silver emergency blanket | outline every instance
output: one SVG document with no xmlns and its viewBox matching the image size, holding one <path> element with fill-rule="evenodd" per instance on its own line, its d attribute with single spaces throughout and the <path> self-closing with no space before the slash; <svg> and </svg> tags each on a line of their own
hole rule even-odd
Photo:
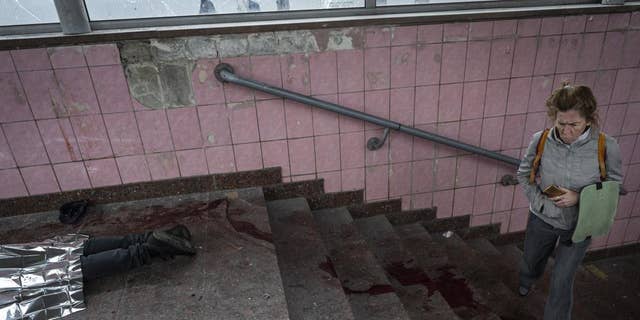
<svg viewBox="0 0 640 320">
<path fill-rule="evenodd" d="M 76 234 L 55 237 L 41 242 L 18 244 L 0 245 L 0 320 L 28 319 L 41 320 L 58 319 L 78 311 L 85 309 L 83 290 L 83 279 L 80 260 L 88 236 Z"/>
</svg>

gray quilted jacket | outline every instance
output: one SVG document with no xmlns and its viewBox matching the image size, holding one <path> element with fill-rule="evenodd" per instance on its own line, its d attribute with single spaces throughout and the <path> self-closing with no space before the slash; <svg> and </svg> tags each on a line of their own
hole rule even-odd
<svg viewBox="0 0 640 320">
<path fill-rule="evenodd" d="M 529 177 L 538 142 L 543 132 L 535 132 L 517 172 L 518 181 L 523 188 L 530 203 L 530 210 L 544 221 L 557 228 L 567 230 L 575 228 L 577 220 L 579 205 L 566 208 L 556 207 L 553 202 L 543 195 L 541 190 L 552 184 L 579 192 L 585 187 L 600 181 L 599 166 L 597 156 L 599 131 L 595 128 L 591 128 L 586 139 L 579 140 L 569 145 L 556 138 L 553 129 L 548 135 L 538 172 L 539 178 L 536 184 L 529 184 Z M 615 139 L 606 135 L 606 158 L 607 180 L 622 181 L 622 170 L 620 149 Z"/>
</svg>

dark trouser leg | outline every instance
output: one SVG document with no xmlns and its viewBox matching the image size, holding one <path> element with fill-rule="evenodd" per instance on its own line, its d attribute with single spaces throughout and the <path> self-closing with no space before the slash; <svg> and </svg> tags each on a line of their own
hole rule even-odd
<svg viewBox="0 0 640 320">
<path fill-rule="evenodd" d="M 145 242 L 147 238 L 149 233 L 148 232 L 143 234 L 131 234 L 124 236 L 119 236 L 99 237 L 91 238 L 85 242 L 84 247 L 83 253 L 85 256 L 97 253 L 115 249 L 127 249 L 130 245 L 140 244 Z"/>
<path fill-rule="evenodd" d="M 553 227 L 531 213 L 530 214 L 526 231 L 523 258 L 520 264 L 520 286 L 528 288 L 543 274 L 549 257 L 555 248 L 558 236 Z"/>
<path fill-rule="evenodd" d="M 145 248 L 140 244 L 134 244 L 125 249 L 119 248 L 100 252 L 80 257 L 84 281 L 87 281 L 127 271 L 143 265 L 151 263 L 151 258 Z"/>
<path fill-rule="evenodd" d="M 591 238 L 579 243 L 573 243 L 561 241 L 557 248 L 554 268 L 552 276 L 548 299 L 545 306 L 544 320 L 567 320 L 571 319 L 571 314 L 573 298 L 573 286 L 575 274 L 586 253 L 587 249 L 591 242 Z M 568 233 L 565 238 L 570 239 L 570 233 Z"/>
</svg>

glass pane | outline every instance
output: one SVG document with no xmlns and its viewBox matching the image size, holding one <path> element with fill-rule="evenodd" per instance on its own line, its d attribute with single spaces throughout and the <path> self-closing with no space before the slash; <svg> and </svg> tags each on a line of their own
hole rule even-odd
<svg viewBox="0 0 640 320">
<path fill-rule="evenodd" d="M 0 0 L 0 26 L 24 25 L 31 24 L 58 23 L 59 19 L 55 7 L 53 0 Z"/>
<path fill-rule="evenodd" d="M 376 0 L 376 6 L 387 6 L 404 5 L 427 4 L 441 4 L 452 3 L 475 2 L 498 1 L 497 0 Z"/>
<path fill-rule="evenodd" d="M 321 9 L 345 7 L 364 7 L 364 0 L 84 0 L 91 20 L 107 20 L 141 18 L 158 17 L 188 16 L 204 14 L 217 14 L 251 12 Z"/>
</svg>

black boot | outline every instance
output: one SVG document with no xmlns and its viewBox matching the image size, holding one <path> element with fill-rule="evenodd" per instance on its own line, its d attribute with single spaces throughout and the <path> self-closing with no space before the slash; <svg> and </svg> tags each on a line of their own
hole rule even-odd
<svg viewBox="0 0 640 320">
<path fill-rule="evenodd" d="M 178 255 L 186 255 L 191 256 L 196 254 L 195 248 L 191 242 L 187 240 L 164 231 L 154 231 L 143 245 L 152 257 L 157 257 L 166 258 Z"/>
<path fill-rule="evenodd" d="M 179 237 L 188 241 L 191 241 L 191 234 L 188 228 L 181 224 L 179 224 L 169 229 L 165 230 L 163 230 L 167 233 L 171 234 L 171 235 Z"/>
</svg>

